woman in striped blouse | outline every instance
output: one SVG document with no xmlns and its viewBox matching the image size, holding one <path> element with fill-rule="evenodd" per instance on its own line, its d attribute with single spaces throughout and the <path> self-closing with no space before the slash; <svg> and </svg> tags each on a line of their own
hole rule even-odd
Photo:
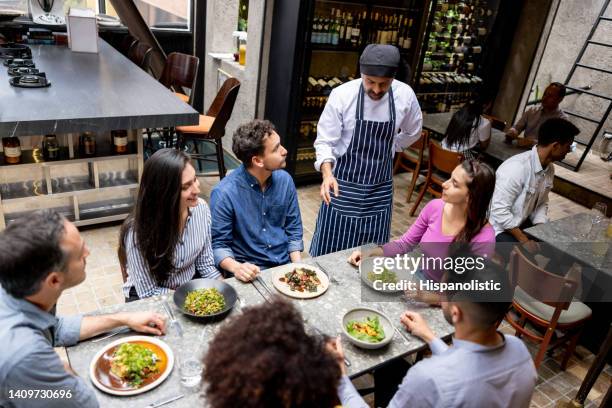
<svg viewBox="0 0 612 408">
<path fill-rule="evenodd" d="M 124 252 L 127 274 L 127 278 L 122 290 L 127 302 L 165 293 L 170 289 L 174 289 L 195 277 L 220 278 L 221 276 L 215 266 L 211 244 L 210 211 L 205 201 L 198 197 L 200 191 L 198 178 L 188 156 L 181 151 L 170 149 L 161 149 L 151 156 L 145 163 L 136 204 L 133 213 L 125 222 L 120 235 L 120 254 Z"/>
</svg>

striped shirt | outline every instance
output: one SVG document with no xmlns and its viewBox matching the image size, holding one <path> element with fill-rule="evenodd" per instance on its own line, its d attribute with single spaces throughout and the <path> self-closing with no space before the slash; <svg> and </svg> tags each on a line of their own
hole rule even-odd
<svg viewBox="0 0 612 408">
<path fill-rule="evenodd" d="M 175 289 L 195 277 L 218 278 L 221 274 L 215 267 L 211 242 L 211 217 L 209 208 L 204 200 L 199 199 L 198 205 L 190 210 L 182 235 L 175 249 L 174 256 L 174 265 L 176 270 L 162 285 L 158 285 L 150 272 L 145 260 L 134 242 L 133 228 L 126 235 L 125 242 L 128 277 L 123 289 L 124 296 L 128 299 L 130 290 L 133 286 L 139 298 L 144 298 L 165 293 L 170 289 Z"/>
</svg>

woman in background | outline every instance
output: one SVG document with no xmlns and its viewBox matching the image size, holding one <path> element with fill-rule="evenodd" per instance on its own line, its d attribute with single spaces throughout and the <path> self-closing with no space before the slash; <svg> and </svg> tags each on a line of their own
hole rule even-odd
<svg viewBox="0 0 612 408">
<path fill-rule="evenodd" d="M 120 232 L 119 249 L 119 258 L 125 266 L 127 277 L 123 289 L 127 302 L 165 293 L 196 277 L 217 278 L 221 276 L 214 264 L 211 242 L 210 215 L 209 208 L 205 201 L 198 197 L 200 190 L 195 170 L 191 164 L 189 156 L 182 152 L 174 149 L 161 149 L 152 155 L 146 162 L 144 167 L 136 204 L 133 213 L 125 222 Z"/>
<path fill-rule="evenodd" d="M 473 159 L 477 158 L 480 152 L 486 150 L 490 142 L 491 136 L 491 122 L 481 114 L 485 111 L 489 104 L 479 98 L 476 100 L 472 100 L 467 103 L 453 115 L 446 131 L 446 135 L 442 142 L 442 146 L 444 149 L 463 153 L 464 159 Z"/>
</svg>

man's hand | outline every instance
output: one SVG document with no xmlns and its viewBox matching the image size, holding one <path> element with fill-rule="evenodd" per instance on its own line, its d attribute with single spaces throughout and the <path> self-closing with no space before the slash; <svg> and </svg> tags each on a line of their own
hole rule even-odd
<svg viewBox="0 0 612 408">
<path fill-rule="evenodd" d="M 331 338 L 327 341 L 325 346 L 327 350 L 336 360 L 341 370 L 343 376 L 347 375 L 346 367 L 344 361 L 344 355 L 340 336 L 334 337 L 336 338 Z"/>
<path fill-rule="evenodd" d="M 162 335 L 166 329 L 166 323 L 164 317 L 158 313 L 150 312 L 125 312 L 123 318 L 125 325 L 129 326 L 133 330 L 139 332 L 157 335 Z"/>
<path fill-rule="evenodd" d="M 232 271 L 235 277 L 240 280 L 244 282 L 249 282 L 253 280 L 257 277 L 260 272 L 260 268 L 256 265 L 246 262 L 244 263 L 239 263 Z"/>
<path fill-rule="evenodd" d="M 330 190 L 333 190 L 335 198 L 339 196 L 339 187 L 337 181 L 333 175 L 325 176 L 321 185 L 320 192 L 321 199 L 328 205 L 330 204 L 331 200 Z"/>
<path fill-rule="evenodd" d="M 418 313 L 410 311 L 405 311 L 400 318 L 401 323 L 405 326 L 410 333 L 420 338 L 424 341 L 428 343 L 435 339 L 435 336 L 422 316 Z"/>
<path fill-rule="evenodd" d="M 362 254 L 360 250 L 356 250 L 355 252 L 354 250 L 347 260 L 351 265 L 358 266 L 360 265 L 362 258 Z"/>
</svg>

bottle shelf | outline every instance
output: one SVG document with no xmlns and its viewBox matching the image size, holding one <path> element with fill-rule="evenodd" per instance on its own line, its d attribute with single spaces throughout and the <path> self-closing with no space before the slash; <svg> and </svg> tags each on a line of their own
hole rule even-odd
<svg viewBox="0 0 612 408">
<path fill-rule="evenodd" d="M 42 149 L 37 148 L 30 150 L 22 150 L 21 162 L 13 164 L 5 162 L 4 154 L 0 154 L 0 167 L 15 167 L 27 165 L 43 165 L 48 166 L 97 161 L 133 158 L 137 157 L 137 149 L 136 142 L 128 142 L 128 152 L 124 154 L 116 154 L 112 152 L 112 148 L 110 144 L 101 144 L 97 147 L 95 155 L 87 156 L 78 154 L 78 149 L 75 150 L 73 159 L 69 157 L 69 149 L 66 145 L 60 147 L 58 160 L 45 160 L 43 156 Z"/>
<path fill-rule="evenodd" d="M 338 45 L 318 43 L 307 43 L 307 49 L 314 51 L 318 51 L 341 52 L 345 52 L 360 53 L 363 48 L 361 45 L 357 46 L 342 45 Z"/>
</svg>

